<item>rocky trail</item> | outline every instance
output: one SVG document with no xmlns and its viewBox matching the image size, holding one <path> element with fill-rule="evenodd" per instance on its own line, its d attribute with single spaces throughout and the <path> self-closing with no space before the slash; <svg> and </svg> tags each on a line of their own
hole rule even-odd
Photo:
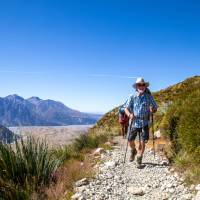
<svg viewBox="0 0 200 200">
<path fill-rule="evenodd" d="M 95 178 L 90 180 L 84 179 L 79 181 L 74 185 L 76 185 L 75 190 L 76 192 L 72 199 L 85 200 L 132 200 L 136 199 L 141 200 L 162 200 L 166 199 L 171 200 L 186 200 L 192 199 L 196 200 L 200 199 L 200 185 L 194 186 L 194 185 L 189 188 L 186 185 L 183 178 L 179 176 L 176 172 L 168 166 L 168 162 L 161 156 L 157 154 L 155 158 L 154 158 L 152 150 L 147 149 L 144 155 L 143 162 L 143 169 L 138 169 L 135 162 L 130 163 L 128 159 L 130 155 L 130 148 L 127 155 L 127 159 L 125 164 L 123 164 L 124 152 L 125 152 L 126 140 L 121 138 L 117 137 L 118 143 L 113 149 L 100 154 L 101 158 L 101 161 L 96 167 L 97 172 Z"/>
</svg>

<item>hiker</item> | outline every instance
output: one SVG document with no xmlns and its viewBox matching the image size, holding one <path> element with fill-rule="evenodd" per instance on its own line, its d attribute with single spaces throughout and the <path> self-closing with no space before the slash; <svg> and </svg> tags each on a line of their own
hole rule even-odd
<svg viewBox="0 0 200 200">
<path fill-rule="evenodd" d="M 149 84 L 148 82 L 145 82 L 143 78 L 137 78 L 136 82 L 133 85 L 134 90 L 135 88 L 135 93 L 129 97 L 129 98 L 126 104 L 125 112 L 127 116 L 128 116 L 130 120 L 133 120 L 132 126 L 130 130 L 129 136 L 128 138 L 130 148 L 131 146 L 131 151 L 130 162 L 134 161 L 136 155 L 137 155 L 137 159 L 136 160 L 139 167 L 142 163 L 142 159 L 145 148 L 145 143 L 147 143 L 149 139 L 149 125 L 150 115 L 151 113 L 155 113 L 157 110 L 157 106 L 148 88 Z M 139 144 L 138 151 L 136 150 L 135 141 L 137 134 L 139 138 Z"/>
<path fill-rule="evenodd" d="M 126 138 L 128 127 L 129 119 L 127 115 L 125 113 L 125 107 L 126 103 L 122 105 L 121 105 L 118 110 L 119 116 L 119 121 L 121 128 L 121 134 L 123 138 Z"/>
</svg>

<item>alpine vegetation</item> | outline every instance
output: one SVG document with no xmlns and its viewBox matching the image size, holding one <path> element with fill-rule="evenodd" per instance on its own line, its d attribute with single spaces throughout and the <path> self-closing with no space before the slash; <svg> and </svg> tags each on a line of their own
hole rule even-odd
<svg viewBox="0 0 200 200">
<path fill-rule="evenodd" d="M 29 136 L 26 141 L 20 139 L 19 141 L 15 140 L 14 146 L 8 145 L 9 144 L 0 143 L 0 199 L 28 199 L 29 195 L 34 191 L 37 191 L 39 187 L 49 185 L 53 173 L 57 168 L 59 164 L 59 160 L 54 158 L 50 152 L 48 146 L 45 141 L 40 141 L 35 139 Z"/>
<path fill-rule="evenodd" d="M 178 167 L 180 169 L 185 173 L 188 181 L 190 183 L 198 182 L 200 179 L 200 114 L 199 116 L 200 110 L 200 106 L 199 102 L 200 96 L 200 89 L 197 89 L 185 98 L 178 101 L 171 106 L 162 121 L 162 127 L 164 136 L 168 138 L 171 142 L 171 148 L 169 152 L 168 151 L 168 156 Z"/>
</svg>

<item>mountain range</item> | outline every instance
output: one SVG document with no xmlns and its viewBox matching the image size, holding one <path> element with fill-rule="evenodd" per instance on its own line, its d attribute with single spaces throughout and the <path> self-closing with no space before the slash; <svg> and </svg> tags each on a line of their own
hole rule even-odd
<svg viewBox="0 0 200 200">
<path fill-rule="evenodd" d="M 0 124 L 7 126 L 53 126 L 72 125 L 93 124 L 101 117 L 100 115 L 84 113 L 78 111 L 70 108 L 66 106 L 60 102 L 48 99 L 49 100 L 43 100 L 38 97 L 33 97 L 26 99 L 14 94 L 0 99 Z"/>
</svg>

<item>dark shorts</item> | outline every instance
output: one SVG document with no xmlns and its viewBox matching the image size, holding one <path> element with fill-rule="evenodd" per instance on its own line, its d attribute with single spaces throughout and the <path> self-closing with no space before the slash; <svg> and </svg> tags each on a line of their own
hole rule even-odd
<svg viewBox="0 0 200 200">
<path fill-rule="evenodd" d="M 136 139 L 136 138 L 138 134 L 138 140 L 139 138 L 139 133 L 140 135 L 140 140 L 146 142 L 149 140 L 149 129 L 148 125 L 144 127 L 144 131 L 142 131 L 142 128 L 133 128 L 130 133 L 128 139 L 128 141 L 132 141 Z"/>
</svg>

